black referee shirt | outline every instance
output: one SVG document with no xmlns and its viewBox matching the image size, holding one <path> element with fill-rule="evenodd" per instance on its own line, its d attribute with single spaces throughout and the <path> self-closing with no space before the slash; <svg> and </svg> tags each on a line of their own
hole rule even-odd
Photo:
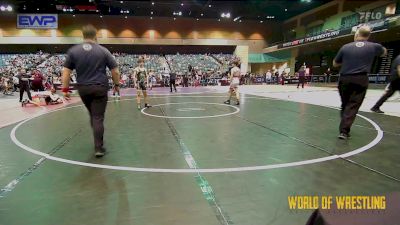
<svg viewBox="0 0 400 225">
<path fill-rule="evenodd" d="M 68 50 L 66 60 L 64 66 L 65 67 L 72 70 L 75 69 L 77 73 L 77 77 L 76 77 L 78 85 L 101 85 L 108 86 L 108 80 L 106 72 L 106 66 L 111 70 L 117 67 L 117 62 L 109 51 L 104 47 L 100 45 L 95 43 L 85 42 L 85 43 L 74 46 Z"/>
<path fill-rule="evenodd" d="M 374 61 L 375 57 L 380 56 L 384 53 L 384 49 L 382 45 L 376 43 L 365 41 L 354 41 L 356 42 L 349 43 L 345 45 L 340 49 L 335 58 L 336 62 L 341 64 L 340 75 L 343 76 L 355 74 L 366 73 L 370 73 L 372 65 Z"/>
</svg>

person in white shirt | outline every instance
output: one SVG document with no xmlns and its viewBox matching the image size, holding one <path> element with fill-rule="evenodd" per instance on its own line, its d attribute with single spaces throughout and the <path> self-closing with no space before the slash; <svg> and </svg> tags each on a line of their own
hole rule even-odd
<svg viewBox="0 0 400 225">
<path fill-rule="evenodd" d="M 230 104 L 231 97 L 234 95 L 236 99 L 236 105 L 240 105 L 239 99 L 239 95 L 238 88 L 240 83 L 241 71 L 239 67 L 240 63 L 240 61 L 239 60 L 235 60 L 233 63 L 234 67 L 230 70 L 230 87 L 228 95 L 228 100 L 223 103 L 228 104 Z"/>
<path fill-rule="evenodd" d="M 272 73 L 270 71 L 269 69 L 266 74 L 266 81 L 265 79 L 266 83 L 270 83 L 272 78 Z"/>
</svg>

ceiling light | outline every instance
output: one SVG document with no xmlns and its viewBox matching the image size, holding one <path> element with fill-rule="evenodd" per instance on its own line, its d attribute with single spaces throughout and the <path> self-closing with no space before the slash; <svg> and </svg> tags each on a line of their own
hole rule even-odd
<svg viewBox="0 0 400 225">
<path fill-rule="evenodd" d="M 261 23 L 263 23 L 262 19 L 260 22 Z"/>
<path fill-rule="evenodd" d="M 154 17 L 150 17 L 151 21 L 153 18 Z"/>
<path fill-rule="evenodd" d="M 155 14 L 153 13 L 155 12 L 151 11 L 151 15 Z"/>
<path fill-rule="evenodd" d="M 99 12 L 99 10 L 96 10 L 96 12 Z"/>
<path fill-rule="evenodd" d="M 39 8 L 37 8 L 37 11 L 39 11 Z"/>
<path fill-rule="evenodd" d="M 67 9 L 63 8 L 63 11 L 66 12 L 66 10 Z"/>
<path fill-rule="evenodd" d="M 119 2 L 122 4 L 125 2 L 121 1 Z"/>
<path fill-rule="evenodd" d="M 203 12 L 202 14 L 201 12 L 201 16 L 204 16 Z"/>
<path fill-rule="evenodd" d="M 218 19 L 218 21 L 221 21 L 221 19 Z"/>
<path fill-rule="evenodd" d="M 75 15 L 72 16 L 75 17 Z"/>
<path fill-rule="evenodd" d="M 210 8 L 213 6 L 211 4 L 207 6 Z"/>
<path fill-rule="evenodd" d="M 7 10 L 6 9 L 5 6 L 0 6 L 0 10 L 3 11 Z"/>
<path fill-rule="evenodd" d="M 125 19 L 127 19 L 127 16 L 125 16 Z"/>
<path fill-rule="evenodd" d="M 288 11 L 287 7 L 286 9 L 285 7 L 285 11 Z"/>
<path fill-rule="evenodd" d="M 7 9 L 7 11 L 11 12 L 13 9 L 9 4 L 6 9 Z"/>
<path fill-rule="evenodd" d="M 174 19 L 175 20 L 176 20 L 175 16 Z"/>
<path fill-rule="evenodd" d="M 102 14 L 101 16 L 100 14 L 100 18 L 103 18 Z"/>
<path fill-rule="evenodd" d="M 181 6 L 184 6 L 184 3 L 181 3 Z"/>
<path fill-rule="evenodd" d="M 153 7 L 155 3 L 153 1 L 152 3 Z"/>
<path fill-rule="evenodd" d="M 230 18 L 231 16 L 231 14 L 229 13 L 222 13 L 221 16 L 223 18 Z"/>
<path fill-rule="evenodd" d="M 198 21 L 199 21 L 199 18 L 195 19 Z"/>
<path fill-rule="evenodd" d="M 233 21 L 235 22 L 240 19 L 240 17 L 236 17 L 236 19 L 235 17 Z"/>
<path fill-rule="evenodd" d="M 175 12 L 174 10 L 173 15 L 176 16 L 182 16 L 182 12 Z"/>
<path fill-rule="evenodd" d="M 239 20 L 240 24 L 242 21 L 243 20 Z"/>
</svg>

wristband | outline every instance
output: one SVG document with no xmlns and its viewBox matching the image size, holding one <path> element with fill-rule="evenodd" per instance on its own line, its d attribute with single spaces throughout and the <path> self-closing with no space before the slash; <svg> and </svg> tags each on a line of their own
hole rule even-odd
<svg viewBox="0 0 400 225">
<path fill-rule="evenodd" d="M 63 94 L 64 93 L 68 93 L 69 92 L 69 88 L 67 87 L 65 88 L 64 86 L 62 89 Z"/>
</svg>

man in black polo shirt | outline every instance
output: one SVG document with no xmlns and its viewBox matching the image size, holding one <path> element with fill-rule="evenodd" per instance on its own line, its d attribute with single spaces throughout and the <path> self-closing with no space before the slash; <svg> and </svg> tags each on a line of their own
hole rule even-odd
<svg viewBox="0 0 400 225">
<path fill-rule="evenodd" d="M 376 56 L 382 56 L 386 55 L 386 49 L 381 45 L 376 43 L 368 42 L 371 33 L 371 29 L 366 26 L 361 26 L 356 32 L 354 39 L 356 41 L 344 45 L 339 51 L 333 62 L 333 66 L 337 67 L 341 66 L 339 84 L 338 88 L 342 103 L 341 108 L 341 121 L 339 129 L 340 134 L 337 138 L 344 139 L 348 139 L 350 136 L 350 129 L 355 119 L 359 109 L 364 99 L 369 82 L 367 74 L 370 72 L 372 65 Z"/>
<path fill-rule="evenodd" d="M 28 96 L 28 99 L 32 101 L 32 99 L 30 89 L 30 83 L 31 77 L 29 73 L 28 75 L 25 69 L 21 69 L 18 75 L 17 76 L 19 80 L 20 96 L 19 102 L 22 102 L 24 91 L 26 91 Z"/>
<path fill-rule="evenodd" d="M 69 83 L 72 70 L 75 69 L 77 74 L 77 89 L 82 100 L 89 112 L 94 137 L 95 151 L 95 157 L 103 157 L 105 153 L 105 149 L 103 146 L 104 123 L 104 118 L 108 97 L 108 79 L 106 73 L 106 67 L 108 67 L 111 71 L 113 81 L 116 89 L 119 89 L 119 84 L 120 74 L 115 60 L 111 53 L 105 48 L 96 43 L 97 39 L 96 36 L 97 30 L 91 24 L 83 27 L 82 31 L 84 40 L 82 44 L 76 45 L 68 50 L 63 72 L 63 92 L 65 97 L 69 99 Z"/>
<path fill-rule="evenodd" d="M 382 106 L 384 102 L 394 94 L 396 90 L 400 92 L 400 55 L 395 58 L 396 59 L 392 62 L 391 75 L 391 81 L 386 88 L 384 94 L 371 109 L 371 111 L 378 113 L 384 113 L 384 112 L 380 110 L 380 106 Z"/>
<path fill-rule="evenodd" d="M 173 70 L 170 74 L 170 90 L 171 94 L 173 91 L 173 87 L 176 93 L 177 92 L 176 85 L 176 74 Z"/>
</svg>

